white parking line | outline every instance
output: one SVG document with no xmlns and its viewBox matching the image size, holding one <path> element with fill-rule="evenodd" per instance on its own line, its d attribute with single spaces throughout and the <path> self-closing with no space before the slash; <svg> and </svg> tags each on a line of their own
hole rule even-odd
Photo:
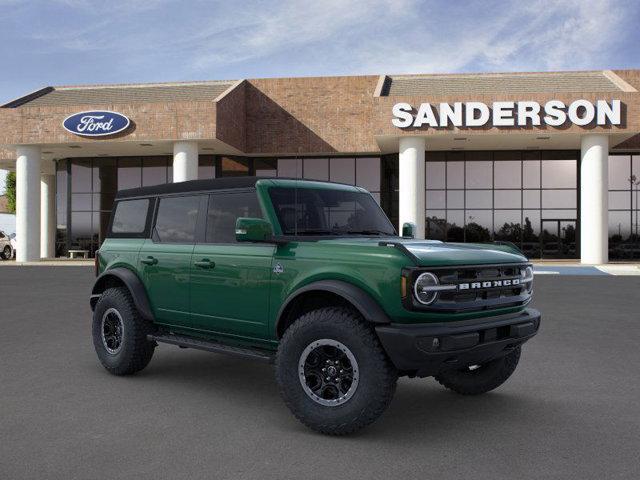
<svg viewBox="0 0 640 480">
<path fill-rule="evenodd" d="M 558 271 L 538 271 L 534 270 L 534 275 L 549 274 L 560 274 L 560 272 Z"/>
</svg>

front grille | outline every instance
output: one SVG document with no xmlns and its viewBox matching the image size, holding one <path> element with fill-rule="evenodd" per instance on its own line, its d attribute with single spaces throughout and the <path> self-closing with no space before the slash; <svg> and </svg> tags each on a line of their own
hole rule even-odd
<svg viewBox="0 0 640 480">
<path fill-rule="evenodd" d="M 449 286 L 450 290 L 440 290 L 435 301 L 429 305 L 421 305 L 415 298 L 411 299 L 412 306 L 416 309 L 447 312 L 478 311 L 525 305 L 530 301 L 532 292 L 532 282 L 524 281 L 523 272 L 531 264 L 509 264 L 507 265 L 470 266 L 427 268 L 414 269 L 411 273 L 412 284 L 420 274 L 428 271 L 436 275 L 439 281 L 440 286 Z M 515 286 L 514 279 L 518 282 Z"/>
</svg>

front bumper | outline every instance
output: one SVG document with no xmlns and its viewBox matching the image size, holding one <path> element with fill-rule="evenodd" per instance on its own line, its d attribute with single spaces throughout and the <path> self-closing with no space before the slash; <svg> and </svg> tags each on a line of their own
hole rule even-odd
<svg viewBox="0 0 640 480">
<path fill-rule="evenodd" d="M 541 316 L 537 310 L 528 308 L 520 312 L 492 317 L 462 321 L 412 325 L 408 324 L 392 324 L 376 326 L 376 331 L 383 346 L 396 368 L 402 373 L 422 377 L 435 375 L 442 371 L 483 363 L 507 354 L 534 336 L 539 328 Z"/>
</svg>

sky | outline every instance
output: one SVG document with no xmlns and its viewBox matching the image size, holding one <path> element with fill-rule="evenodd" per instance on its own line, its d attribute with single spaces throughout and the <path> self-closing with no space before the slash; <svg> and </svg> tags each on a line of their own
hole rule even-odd
<svg viewBox="0 0 640 480">
<path fill-rule="evenodd" d="M 305 0 L 233 1 L 179 0 L 50 0 L 46 1 L 0 0 L 0 104 L 45 86 L 108 83 L 159 82 L 293 76 L 325 76 L 330 75 L 528 71 L 640 68 L 640 2 L 633 0 L 527 0 L 523 1 L 387 0 L 331 0 L 310 2 Z M 0 173 L 0 193 L 5 184 Z"/>
</svg>

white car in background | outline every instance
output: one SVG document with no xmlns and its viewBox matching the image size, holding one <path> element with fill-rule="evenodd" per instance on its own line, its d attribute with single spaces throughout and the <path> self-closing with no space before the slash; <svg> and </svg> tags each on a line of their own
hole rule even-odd
<svg viewBox="0 0 640 480">
<path fill-rule="evenodd" d="M 15 234 L 8 234 L 4 231 L 0 231 L 0 258 L 3 260 L 8 260 L 14 257 L 15 251 Z"/>
</svg>

